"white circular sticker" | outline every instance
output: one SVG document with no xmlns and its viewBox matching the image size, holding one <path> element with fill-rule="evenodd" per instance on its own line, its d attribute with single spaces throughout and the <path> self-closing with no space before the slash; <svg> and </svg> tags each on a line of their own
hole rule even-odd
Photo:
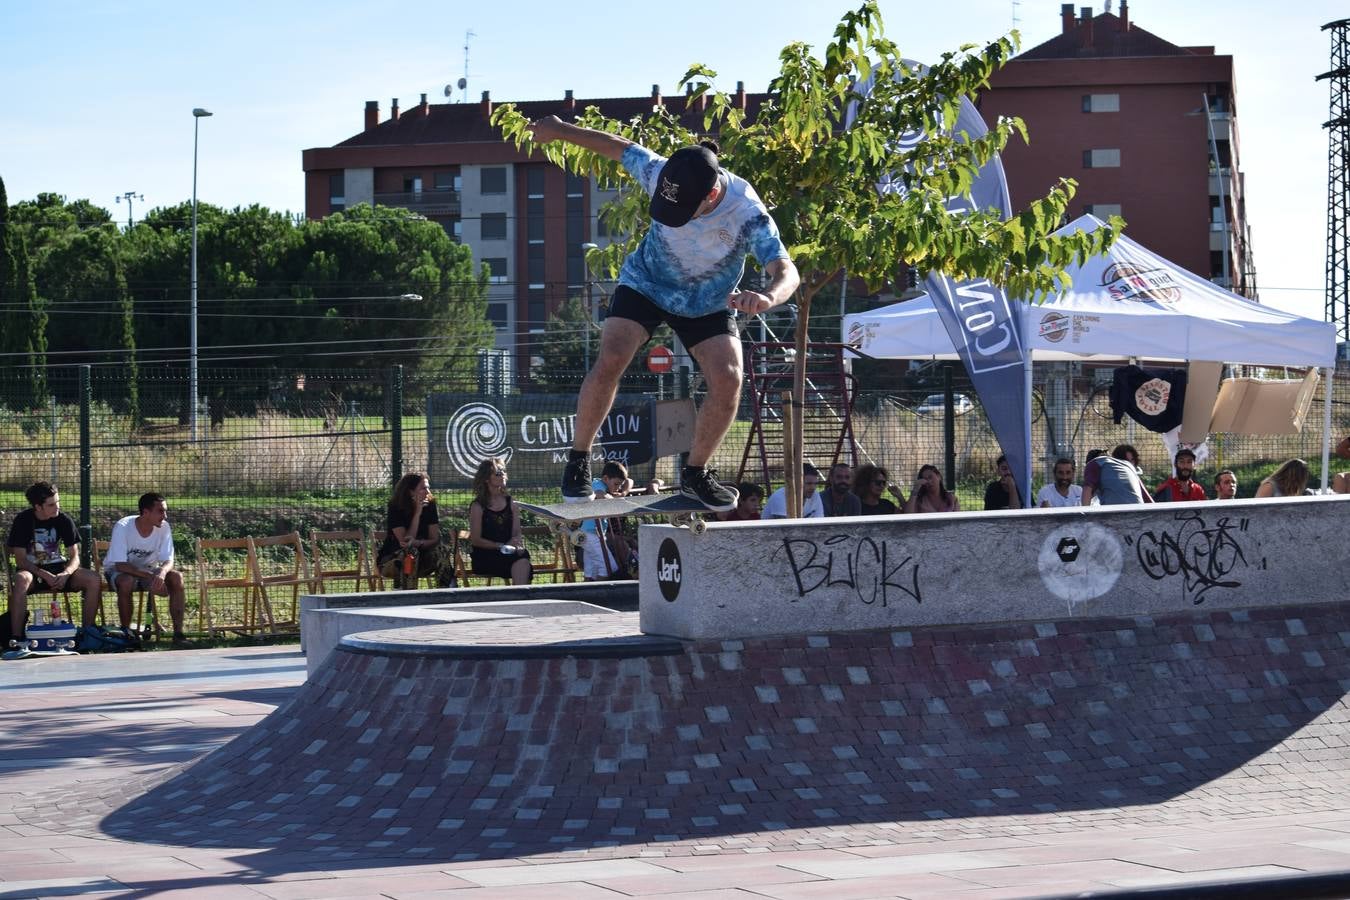
<svg viewBox="0 0 1350 900">
<path fill-rule="evenodd" d="M 1123 563 L 1123 552 L 1120 540 L 1112 531 L 1095 524 L 1083 523 L 1063 526 L 1052 531 L 1044 541 L 1038 559 L 1039 572 L 1046 587 L 1056 596 L 1072 604 L 1084 602 L 1101 596 L 1111 589 L 1121 574 Z"/>
</svg>

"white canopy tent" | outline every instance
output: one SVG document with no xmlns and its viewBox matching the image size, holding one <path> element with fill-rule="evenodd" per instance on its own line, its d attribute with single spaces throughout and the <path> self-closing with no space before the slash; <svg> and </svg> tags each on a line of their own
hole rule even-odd
<svg viewBox="0 0 1350 900">
<path fill-rule="evenodd" d="M 1324 487 L 1328 472 L 1332 382 L 1336 357 L 1336 334 L 1334 324 L 1305 318 L 1252 302 L 1191 273 L 1122 235 L 1106 254 L 1066 269 L 1072 287 L 1041 305 L 1021 304 L 1023 340 L 1033 361 L 1120 361 L 1132 359 L 1323 368 L 1326 379 L 1323 460 Z M 955 348 L 930 298 L 926 295 L 875 310 L 843 317 L 842 339 L 866 357 L 905 359 L 957 359 Z M 1086 214 L 1060 229 L 1056 234 L 1096 230 L 1104 223 Z"/>
</svg>

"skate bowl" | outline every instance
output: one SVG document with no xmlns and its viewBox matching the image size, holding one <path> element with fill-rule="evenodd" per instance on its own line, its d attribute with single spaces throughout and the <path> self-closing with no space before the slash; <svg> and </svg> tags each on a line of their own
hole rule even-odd
<svg viewBox="0 0 1350 900">
<path fill-rule="evenodd" d="M 90 832 L 179 845 L 245 846 L 355 858 L 485 859 L 572 851 L 619 856 L 657 845 L 677 854 L 708 846 L 775 849 L 863 844 L 912 832 L 1000 835 L 1028 828 L 1071 831 L 1097 824 L 1164 823 L 1187 815 L 1223 818 L 1342 808 L 1346 801 L 1350 622 L 1338 603 L 1252 610 L 1186 610 L 1168 616 L 1082 619 L 693 642 L 643 635 L 633 613 L 463 623 L 349 635 L 291 700 L 238 739 L 141 794 L 80 799 L 79 815 Z M 17 812 L 27 824 L 80 830 L 70 811 L 38 804 Z"/>
<path fill-rule="evenodd" d="M 1310 498 L 1280 503 L 1175 504 L 1141 511 L 937 516 L 875 522 L 825 521 L 712 526 L 701 536 L 662 526 L 642 529 L 643 557 L 661 571 L 660 544 L 675 535 L 682 557 L 674 600 L 644 568 L 640 612 L 488 617 L 343 634 L 303 686 L 271 715 L 229 744 L 147 786 L 26 801 L 11 811 L 28 825 L 175 845 L 238 846 L 333 858 L 489 859 L 575 852 L 598 856 L 863 845 L 921 835 L 989 836 L 1319 812 L 1350 807 L 1350 620 L 1343 552 L 1347 500 Z M 902 542 L 920 564 L 921 596 L 867 603 L 858 588 L 913 582 L 861 567 L 857 534 L 887 555 Z M 652 606 L 681 628 L 721 631 L 711 638 L 651 627 Z M 710 574 L 719 550 L 728 594 Z M 990 562 L 990 540 L 1007 551 Z"/>
</svg>

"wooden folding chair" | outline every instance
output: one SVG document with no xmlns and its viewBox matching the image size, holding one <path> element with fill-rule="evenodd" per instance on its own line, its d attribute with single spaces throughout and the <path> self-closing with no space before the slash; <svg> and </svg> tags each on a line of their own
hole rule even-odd
<svg viewBox="0 0 1350 900">
<path fill-rule="evenodd" d="M 553 534 L 547 526 L 523 526 L 521 531 L 531 555 L 534 576 L 537 580 L 542 576 L 550 576 L 555 584 L 560 582 L 571 583 L 575 581 L 577 569 L 573 548 L 562 536 Z"/>
<path fill-rule="evenodd" d="M 370 538 L 370 549 L 368 557 L 370 568 L 370 581 L 372 590 L 381 591 L 386 589 L 382 571 L 379 565 L 379 554 L 387 536 L 387 530 L 371 531 Z"/>
<path fill-rule="evenodd" d="M 96 539 L 93 543 L 93 549 L 90 562 L 93 569 L 103 582 L 103 587 L 98 614 L 98 623 L 104 627 L 109 627 L 108 604 L 111 598 L 114 614 L 116 616 L 116 591 L 107 584 L 102 568 L 102 560 L 106 555 L 110 546 L 110 541 Z M 144 613 L 148 605 L 149 613 L 149 638 L 153 640 L 157 639 L 160 629 L 157 617 L 157 608 L 154 597 L 148 590 L 137 588 L 134 592 L 134 612 L 133 627 L 140 628 L 145 625 Z"/>
<path fill-rule="evenodd" d="M 259 585 L 253 543 L 249 537 L 225 539 L 197 539 L 196 546 L 199 598 L 199 629 L 212 636 L 224 631 L 255 631 L 258 624 L 249 618 L 256 608 Z M 237 591 L 242 600 L 237 607 L 226 603 L 222 597 Z"/>
<path fill-rule="evenodd" d="M 295 632 L 300 628 L 298 599 L 302 589 L 309 590 L 311 578 L 300 533 L 294 531 L 288 534 L 259 538 L 250 538 L 257 585 L 256 597 L 258 604 L 254 620 L 271 632 L 276 633 L 280 630 Z M 288 610 L 283 602 L 280 613 L 273 593 L 288 586 L 291 594 Z"/>
<path fill-rule="evenodd" d="M 343 582 L 336 587 L 345 592 L 344 584 L 350 579 L 350 591 L 377 590 L 371 569 L 371 560 L 367 548 L 367 535 L 363 529 L 340 531 L 313 531 L 311 535 L 312 591 L 317 594 L 325 594 L 328 581 Z"/>
</svg>

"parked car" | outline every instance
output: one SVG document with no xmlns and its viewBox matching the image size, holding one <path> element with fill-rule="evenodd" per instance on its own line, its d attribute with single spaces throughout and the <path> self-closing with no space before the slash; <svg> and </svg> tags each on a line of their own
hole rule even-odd
<svg viewBox="0 0 1350 900">
<path fill-rule="evenodd" d="M 916 413 L 924 415 L 938 415 L 943 413 L 945 409 L 945 396 L 941 394 L 933 394 L 927 396 L 916 408 Z M 953 394 L 953 411 L 955 415 L 961 415 L 970 411 L 974 408 L 974 404 L 966 394 Z"/>
</svg>

